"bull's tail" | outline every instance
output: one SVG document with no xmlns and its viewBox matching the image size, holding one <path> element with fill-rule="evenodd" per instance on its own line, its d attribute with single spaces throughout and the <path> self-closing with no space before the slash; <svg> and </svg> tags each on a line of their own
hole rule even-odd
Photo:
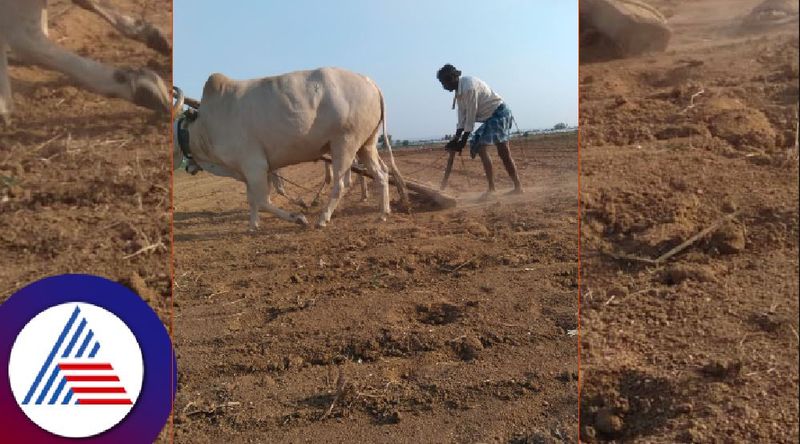
<svg viewBox="0 0 800 444">
<path fill-rule="evenodd" d="M 380 89 L 375 85 L 378 91 L 380 97 L 381 111 L 381 119 L 379 123 L 382 124 L 382 130 L 384 137 L 383 139 L 389 153 L 390 168 L 395 180 L 397 188 L 401 198 L 401 201 L 406 208 L 410 208 L 405 182 L 399 170 L 396 165 L 393 155 L 392 148 L 389 139 L 389 135 L 386 128 L 386 115 L 384 98 Z"/>
</svg>

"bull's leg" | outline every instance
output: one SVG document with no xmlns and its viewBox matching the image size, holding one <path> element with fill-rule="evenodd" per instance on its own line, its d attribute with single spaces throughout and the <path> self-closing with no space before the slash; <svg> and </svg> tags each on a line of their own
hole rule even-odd
<svg viewBox="0 0 800 444">
<path fill-rule="evenodd" d="M 325 170 L 325 184 L 330 184 L 332 181 L 333 175 L 331 163 L 325 162 L 323 162 Z"/>
<path fill-rule="evenodd" d="M 163 80 L 150 70 L 144 69 L 128 69 L 114 68 L 80 56 L 64 49 L 47 39 L 40 26 L 22 26 L 19 31 L 7 36 L 7 43 L 18 56 L 22 60 L 64 73 L 81 86 L 91 91 L 111 97 L 120 97 L 141 106 L 168 113 L 170 109 L 170 95 Z M 26 10 L 22 11 L 28 21 L 34 20 L 38 25 L 43 9 L 43 4 L 24 2 L 20 2 Z"/>
<path fill-rule="evenodd" d="M 380 198 L 379 209 L 381 213 L 380 220 L 385 221 L 390 213 L 389 196 L 388 170 L 380 159 L 376 148 L 373 144 L 372 146 L 364 146 L 358 153 L 359 159 L 373 178 L 375 182 L 379 187 L 380 191 Z M 365 188 L 365 182 L 361 182 L 363 183 Z"/>
<path fill-rule="evenodd" d="M 344 172 L 343 181 L 344 185 L 347 189 L 351 186 L 352 182 L 352 172 L 349 168 Z"/>
<path fill-rule="evenodd" d="M 352 141 L 348 141 L 346 137 L 341 140 L 331 143 L 331 155 L 332 161 L 333 183 L 330 198 L 326 206 L 320 215 L 317 223 L 317 227 L 322 227 L 326 226 L 341 197 L 343 196 L 347 188 L 344 183 L 345 172 L 349 170 L 355 156 L 354 152 L 348 152 L 348 145 L 352 145 Z"/>
<path fill-rule="evenodd" d="M 259 228 L 259 216 L 258 212 L 259 208 L 268 196 L 269 188 L 269 180 L 265 172 L 253 172 L 245 176 L 248 201 L 250 208 L 250 214 L 249 227 L 252 232 Z"/>
<path fill-rule="evenodd" d="M 275 215 L 281 219 L 302 224 L 308 224 L 304 217 L 291 214 L 271 204 L 269 197 L 271 186 L 266 167 L 260 168 L 256 165 L 251 165 L 245 172 L 245 179 L 247 187 L 248 202 L 250 206 L 250 230 L 256 230 L 259 226 L 259 216 L 258 212 L 260 208 L 265 210 Z"/>
<path fill-rule="evenodd" d="M 359 175 L 359 179 L 361 191 L 361 201 L 364 202 L 368 200 L 369 196 L 368 187 L 367 189 L 366 179 L 363 175 Z"/>
<path fill-rule="evenodd" d="M 8 125 L 10 122 L 10 115 L 12 108 L 12 97 L 10 81 L 8 74 L 8 64 L 5 43 L 1 38 L 0 40 L 0 125 Z"/>
<path fill-rule="evenodd" d="M 266 193 L 266 197 L 260 208 L 273 214 L 284 220 L 296 223 L 303 226 L 307 226 L 308 222 L 305 216 L 301 213 L 290 213 L 283 210 L 276 206 L 271 203 L 270 193 L 269 187 Z"/>
</svg>

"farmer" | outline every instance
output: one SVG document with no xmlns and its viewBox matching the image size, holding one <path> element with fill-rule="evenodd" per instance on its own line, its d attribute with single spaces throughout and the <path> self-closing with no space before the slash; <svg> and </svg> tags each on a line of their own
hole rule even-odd
<svg viewBox="0 0 800 444">
<path fill-rule="evenodd" d="M 488 146 L 494 144 L 507 172 L 513 181 L 514 189 L 509 193 L 518 194 L 523 192 L 514 161 L 511 157 L 509 146 L 509 140 L 513 117 L 511 111 L 500 96 L 481 80 L 475 77 L 465 76 L 451 64 L 446 64 L 437 73 L 437 78 L 445 90 L 456 93 L 453 107 L 458 103 L 458 122 L 456 135 L 444 146 L 450 155 L 441 188 L 445 189 L 452 166 L 455 153 L 460 153 L 469 139 L 471 157 L 480 156 L 488 182 L 487 196 L 495 191 L 492 162 L 487 151 Z M 473 132 L 475 121 L 484 123 Z"/>
</svg>

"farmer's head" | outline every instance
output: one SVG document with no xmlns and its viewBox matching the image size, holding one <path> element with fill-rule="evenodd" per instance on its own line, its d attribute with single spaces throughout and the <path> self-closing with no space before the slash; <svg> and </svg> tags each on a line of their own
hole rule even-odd
<svg viewBox="0 0 800 444">
<path fill-rule="evenodd" d="M 445 90 L 450 91 L 454 91 L 458 88 L 458 83 L 461 73 L 457 68 L 450 64 L 445 64 L 437 73 L 437 78 L 440 82 Z"/>
</svg>

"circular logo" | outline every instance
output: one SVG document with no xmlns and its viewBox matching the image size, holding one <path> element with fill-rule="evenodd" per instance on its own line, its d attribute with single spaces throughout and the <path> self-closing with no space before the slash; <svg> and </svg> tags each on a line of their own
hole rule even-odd
<svg viewBox="0 0 800 444">
<path fill-rule="evenodd" d="M 67 442 L 130 443 L 153 442 L 165 424 L 171 410 L 176 384 L 175 358 L 169 336 L 160 319 L 144 301 L 124 286 L 99 277 L 84 275 L 63 275 L 41 280 L 20 290 L 0 306 L 0 361 L 9 362 L 0 378 L 0 428 L 9 442 Z"/>
<path fill-rule="evenodd" d="M 141 351 L 134 335 L 123 321 L 107 310 L 88 303 L 66 303 L 48 309 L 34 317 L 20 332 L 11 350 L 8 373 L 11 387 L 18 405 L 31 420 L 42 428 L 57 435 L 73 438 L 84 438 L 106 431 L 118 423 L 129 413 L 139 396 L 143 378 L 143 364 Z M 68 414 L 53 414 L 56 407 Z"/>
</svg>

